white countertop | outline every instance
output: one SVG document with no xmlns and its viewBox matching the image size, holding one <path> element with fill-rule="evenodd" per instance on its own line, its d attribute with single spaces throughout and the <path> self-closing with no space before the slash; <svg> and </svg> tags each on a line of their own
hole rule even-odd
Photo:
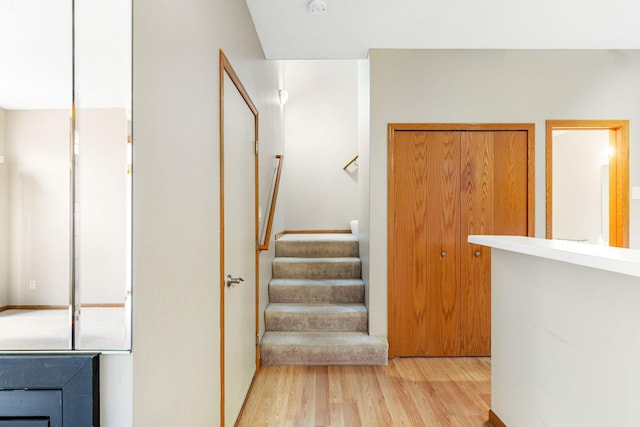
<svg viewBox="0 0 640 427">
<path fill-rule="evenodd" d="M 467 240 L 472 243 L 508 251 L 560 261 L 632 276 L 640 277 L 640 250 L 619 248 L 577 242 L 558 240 L 551 240 L 519 236 L 470 235 Z"/>
</svg>

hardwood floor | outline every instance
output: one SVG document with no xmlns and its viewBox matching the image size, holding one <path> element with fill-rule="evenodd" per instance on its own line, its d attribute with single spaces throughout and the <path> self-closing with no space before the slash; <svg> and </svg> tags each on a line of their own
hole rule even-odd
<svg viewBox="0 0 640 427">
<path fill-rule="evenodd" d="M 256 378 L 237 425 L 255 427 L 292 426 L 333 426 L 363 426 L 488 427 L 492 425 L 487 421 L 490 404 L 490 358 L 404 358 L 390 360 L 388 366 L 270 366 L 262 367 Z"/>
</svg>

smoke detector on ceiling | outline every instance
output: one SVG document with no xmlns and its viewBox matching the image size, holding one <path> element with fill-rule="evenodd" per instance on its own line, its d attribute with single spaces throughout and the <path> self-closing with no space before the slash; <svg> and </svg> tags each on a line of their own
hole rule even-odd
<svg viewBox="0 0 640 427">
<path fill-rule="evenodd" d="M 312 15 L 317 15 L 317 16 L 325 14 L 327 10 L 327 5 L 325 1 L 323 0 L 312 0 L 308 5 L 309 10 Z"/>
</svg>

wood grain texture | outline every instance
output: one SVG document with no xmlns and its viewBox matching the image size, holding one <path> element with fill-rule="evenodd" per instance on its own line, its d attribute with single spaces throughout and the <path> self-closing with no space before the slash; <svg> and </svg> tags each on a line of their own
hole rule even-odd
<svg viewBox="0 0 640 427">
<path fill-rule="evenodd" d="M 436 356 L 460 356 L 460 215 L 460 133 L 447 131 L 427 132 L 426 171 L 426 181 L 427 209 L 425 217 L 427 238 L 426 242 L 427 250 L 426 258 L 427 280 L 425 284 L 427 289 L 426 311 L 427 325 L 426 333 L 427 355 Z M 406 330 L 410 326 L 406 324 L 402 327 Z M 411 264 L 405 264 L 406 268 L 411 268 Z"/>
<path fill-rule="evenodd" d="M 553 223 L 552 219 L 553 203 L 553 165 L 553 147 L 552 143 L 553 139 L 553 128 L 552 121 L 547 121 L 546 124 L 545 164 L 545 239 L 552 239 L 553 233 Z"/>
<path fill-rule="evenodd" d="M 393 259 L 399 261 L 401 265 L 411 265 L 413 268 L 393 268 L 394 293 L 393 302 L 394 321 L 391 340 L 395 355 L 427 355 L 428 351 L 424 337 L 428 330 L 427 285 L 427 271 L 429 267 L 424 261 L 427 256 L 427 232 L 426 227 L 427 207 L 425 182 L 426 178 L 426 132 L 401 132 L 396 135 L 393 154 L 396 164 L 401 166 L 395 170 L 389 191 L 390 198 L 395 201 L 391 219 L 393 240 L 389 250 L 393 255 Z"/>
<path fill-rule="evenodd" d="M 360 426 L 491 427 L 487 420 L 490 404 L 490 360 L 486 358 L 411 358 L 391 360 L 387 367 L 355 366 L 265 366 L 258 374 L 236 426 L 266 427 L 277 426 L 333 426 Z"/>
<path fill-rule="evenodd" d="M 471 234 L 494 234 L 494 148 L 495 132 L 463 132 L 461 142 L 461 220 L 462 248 L 460 281 L 461 287 L 461 354 L 468 356 L 488 356 L 491 352 L 491 251 L 484 247 L 467 242 L 466 237 Z"/>
<path fill-rule="evenodd" d="M 388 129 L 388 187 L 389 191 L 388 240 L 388 285 L 389 356 L 478 356 L 490 354 L 490 251 L 467 243 L 468 234 L 505 234 L 534 235 L 534 127 L 530 124 L 389 124 Z"/>
<path fill-rule="evenodd" d="M 527 164 L 528 156 L 527 133 L 522 131 L 504 131 L 495 133 L 495 171 L 494 175 L 495 181 L 495 209 L 494 234 L 528 236 L 528 196 L 527 192 L 528 184 Z"/>
<path fill-rule="evenodd" d="M 507 427 L 505 423 L 491 410 L 489 412 L 489 421 L 493 426 L 494 427 Z"/>
<path fill-rule="evenodd" d="M 623 121 L 620 126 L 610 130 L 610 142 L 614 149 L 614 155 L 613 160 L 610 164 L 610 184 L 610 203 L 610 245 L 620 247 L 629 248 L 629 125 L 628 121 Z"/>
</svg>

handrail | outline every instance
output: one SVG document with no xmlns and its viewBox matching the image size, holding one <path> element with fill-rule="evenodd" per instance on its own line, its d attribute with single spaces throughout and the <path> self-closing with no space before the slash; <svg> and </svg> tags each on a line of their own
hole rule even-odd
<svg viewBox="0 0 640 427">
<path fill-rule="evenodd" d="M 283 159 L 284 155 L 276 155 L 275 157 L 278 163 L 275 172 L 268 204 L 268 216 L 262 230 L 261 238 L 258 244 L 258 251 L 269 250 L 270 239 L 275 211 L 276 203 L 280 181 Z"/>
<path fill-rule="evenodd" d="M 350 166 L 356 162 L 359 156 L 360 155 L 357 155 L 349 161 L 343 168 L 343 170 L 345 170 Z M 357 167 L 357 164 L 356 165 Z"/>
</svg>

